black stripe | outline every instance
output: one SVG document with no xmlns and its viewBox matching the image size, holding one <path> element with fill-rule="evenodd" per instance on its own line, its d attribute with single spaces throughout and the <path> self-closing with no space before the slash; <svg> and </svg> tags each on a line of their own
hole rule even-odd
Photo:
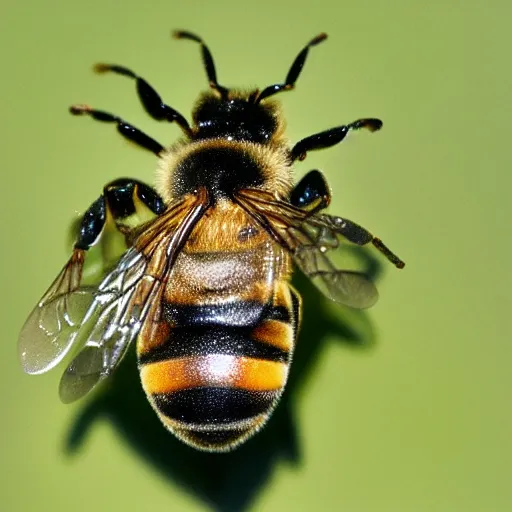
<svg viewBox="0 0 512 512">
<path fill-rule="evenodd" d="M 290 313 L 286 307 L 280 306 L 265 305 L 255 301 L 237 301 L 228 303 L 207 305 L 189 305 L 165 304 L 164 309 L 164 318 L 168 321 L 176 325 L 181 327 L 205 325 L 211 325 L 241 327 L 253 327 L 265 319 L 273 319 L 285 322 L 290 322 L 291 318 Z"/>
<path fill-rule="evenodd" d="M 204 326 L 184 329 L 177 328 L 170 331 L 169 338 L 161 344 L 139 357 L 139 364 L 146 364 L 176 358 L 191 356 L 203 356 L 213 354 L 220 354 L 249 357 L 287 363 L 289 359 L 289 352 L 258 340 L 250 339 L 251 329 L 245 328 L 233 328 Z"/>
<path fill-rule="evenodd" d="M 228 447 L 247 437 L 251 432 L 255 430 L 254 426 L 243 429 L 218 430 L 204 431 L 200 431 L 180 429 L 177 431 L 177 435 L 181 438 L 194 445 L 202 448 L 211 449 L 220 449 Z"/>
<path fill-rule="evenodd" d="M 292 319 L 290 313 L 289 309 L 284 306 L 278 306 L 266 305 L 264 309 L 263 316 L 264 319 L 274 320 L 278 320 L 286 323 L 290 323 Z"/>
<path fill-rule="evenodd" d="M 165 416 L 183 423 L 208 424 L 221 424 L 242 421 L 268 411 L 278 396 L 278 391 L 251 391 L 234 388 L 224 388 L 204 387 L 202 388 L 192 388 L 169 393 L 156 394 L 152 396 L 159 411 Z"/>
<path fill-rule="evenodd" d="M 294 332 L 294 342 L 297 342 L 298 333 L 300 328 L 300 322 L 301 318 L 300 317 L 301 313 L 300 311 L 301 303 L 301 299 L 299 294 L 292 287 L 290 290 L 291 294 L 292 302 L 293 315 L 292 324 Z"/>
<path fill-rule="evenodd" d="M 181 327 L 204 325 L 235 326 L 240 327 L 247 327 L 252 326 L 258 323 L 265 308 L 264 304 L 254 301 L 238 301 L 229 303 L 205 305 L 187 305 L 165 304 L 164 309 L 164 318 L 170 322 Z"/>
</svg>

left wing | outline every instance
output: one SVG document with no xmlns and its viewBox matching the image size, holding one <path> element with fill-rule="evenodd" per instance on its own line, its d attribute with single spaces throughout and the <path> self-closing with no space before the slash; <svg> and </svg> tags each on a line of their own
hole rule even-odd
<svg viewBox="0 0 512 512">
<path fill-rule="evenodd" d="M 170 206 L 163 214 L 147 225 L 134 237 L 133 244 L 124 254 L 115 268 L 105 278 L 97 288 L 80 288 L 81 265 L 69 262 L 32 312 L 21 331 L 18 345 L 23 368 L 28 373 L 44 373 L 58 364 L 73 347 L 80 347 L 79 351 L 66 369 L 61 379 L 59 391 L 62 402 L 68 403 L 82 397 L 117 367 L 130 344 L 136 337 L 146 322 L 156 321 L 155 316 L 159 314 L 161 297 L 172 266 L 193 228 L 208 206 L 208 196 L 203 188 L 198 194 Z"/>
</svg>

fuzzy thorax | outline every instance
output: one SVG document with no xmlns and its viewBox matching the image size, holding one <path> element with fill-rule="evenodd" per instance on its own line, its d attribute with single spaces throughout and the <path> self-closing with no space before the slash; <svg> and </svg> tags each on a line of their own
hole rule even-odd
<svg viewBox="0 0 512 512">
<path fill-rule="evenodd" d="M 223 138 L 216 138 L 197 141 L 180 141 L 162 154 L 156 176 L 156 187 L 159 194 L 167 204 L 183 195 L 194 192 L 204 185 L 214 198 L 229 197 L 238 190 L 246 188 L 254 188 L 270 192 L 280 198 L 287 198 L 293 186 L 292 175 L 287 147 L 284 141 L 278 144 L 266 145 L 245 141 L 236 141 Z"/>
</svg>

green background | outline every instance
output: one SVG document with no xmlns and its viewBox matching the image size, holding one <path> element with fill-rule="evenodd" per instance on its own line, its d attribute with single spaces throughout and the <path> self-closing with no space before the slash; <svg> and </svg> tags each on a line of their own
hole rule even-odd
<svg viewBox="0 0 512 512">
<path fill-rule="evenodd" d="M 108 1 L 5 0 L 0 21 L 2 225 L 2 335 L 0 381 L 2 413 L 0 501 L 2 510 L 90 511 L 95 510 L 185 510 L 234 509 L 248 502 L 251 510 L 436 511 L 504 511 L 512 508 L 510 368 L 512 355 L 510 325 L 510 226 L 512 77 L 510 65 L 512 5 L 508 2 L 430 2 L 422 7 L 415 2 L 340 1 L 290 2 Z M 62 406 L 57 397 L 58 371 L 37 378 L 23 375 L 17 362 L 16 339 L 26 316 L 68 257 L 68 224 L 97 197 L 106 181 L 125 175 L 151 182 L 156 163 L 151 154 L 129 147 L 112 127 L 69 116 L 67 106 L 81 101 L 120 114 L 166 145 L 180 134 L 178 127 L 154 122 L 145 115 L 128 80 L 115 76 L 95 77 L 90 68 L 95 61 L 126 64 L 147 78 L 171 105 L 188 116 L 195 97 L 206 85 L 197 45 L 169 40 L 170 28 L 185 28 L 203 35 L 215 55 L 220 84 L 259 87 L 281 81 L 300 47 L 319 32 L 326 31 L 331 39 L 312 50 L 295 92 L 281 95 L 292 140 L 368 115 L 384 119 L 384 129 L 378 134 L 358 133 L 333 149 L 315 153 L 297 167 L 297 177 L 314 167 L 324 170 L 334 191 L 331 212 L 347 216 L 378 234 L 408 264 L 402 272 L 386 263 L 379 285 L 381 301 L 365 315 L 350 315 L 321 301 L 314 291 L 306 292 L 306 321 L 296 357 L 312 361 L 292 367 L 293 388 L 274 424 L 295 424 L 297 439 L 287 437 L 293 429 L 274 427 L 233 459 L 202 458 L 162 431 L 138 392 L 136 370 L 128 362 L 107 401 L 96 396 L 71 406 Z M 336 316 L 359 333 L 357 340 L 327 324 Z M 205 467 L 215 468 L 209 481 Z"/>
</svg>

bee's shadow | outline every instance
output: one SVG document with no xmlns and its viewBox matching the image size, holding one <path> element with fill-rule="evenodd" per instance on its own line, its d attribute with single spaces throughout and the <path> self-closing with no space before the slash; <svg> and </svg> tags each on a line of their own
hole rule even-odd
<svg viewBox="0 0 512 512">
<path fill-rule="evenodd" d="M 74 454 L 84 447 L 87 433 L 98 417 L 108 418 L 135 451 L 158 469 L 161 473 L 215 510 L 224 511 L 244 511 L 269 478 L 276 462 L 282 459 L 295 466 L 301 463 L 300 425 L 296 421 L 296 404 L 298 392 L 311 375 L 320 354 L 329 338 L 335 338 L 347 346 L 365 350 L 374 344 L 373 332 L 366 313 L 329 306 L 329 301 L 320 296 L 307 279 L 301 275 L 294 278 L 294 284 L 305 299 L 301 330 L 286 390 L 280 403 L 266 426 L 254 437 L 232 452 L 221 454 L 212 454 L 198 451 L 181 443 L 163 427 L 148 403 L 140 384 L 133 349 L 127 356 L 106 387 L 95 395 L 74 420 L 66 440 L 65 451 L 69 454 Z M 371 273 L 378 273 L 379 266 L 376 262 Z"/>
</svg>

